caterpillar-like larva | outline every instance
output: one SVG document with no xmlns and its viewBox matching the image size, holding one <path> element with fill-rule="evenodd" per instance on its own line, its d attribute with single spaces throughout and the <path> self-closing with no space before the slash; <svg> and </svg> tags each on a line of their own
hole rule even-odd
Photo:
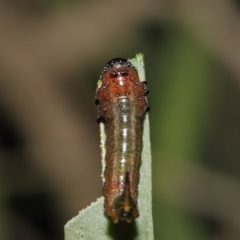
<svg viewBox="0 0 240 240">
<path fill-rule="evenodd" d="M 98 122 L 102 122 L 105 124 L 106 142 L 106 158 L 105 156 L 106 167 L 104 173 L 105 181 L 103 189 L 105 213 L 116 223 L 120 220 L 126 221 L 130 223 L 133 219 L 139 217 L 138 206 L 138 193 L 139 171 L 141 161 L 142 141 L 143 123 L 145 115 L 149 108 L 145 97 L 148 93 L 144 82 L 140 82 L 137 70 L 128 60 L 121 58 L 115 58 L 107 63 L 101 75 L 101 86 L 97 89 L 95 101 L 98 106 Z"/>
</svg>

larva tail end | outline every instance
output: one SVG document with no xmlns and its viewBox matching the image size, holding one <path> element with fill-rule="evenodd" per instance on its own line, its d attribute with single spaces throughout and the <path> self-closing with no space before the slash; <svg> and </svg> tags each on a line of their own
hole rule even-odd
<svg viewBox="0 0 240 240">
<path fill-rule="evenodd" d="M 126 180 L 124 190 L 122 194 L 115 198 L 112 209 L 115 214 L 115 216 L 117 216 L 119 220 L 129 222 L 127 223 L 131 223 L 133 219 L 137 218 L 139 215 L 136 202 L 131 195 L 130 188 L 129 174 L 127 172 L 126 176 Z"/>
</svg>

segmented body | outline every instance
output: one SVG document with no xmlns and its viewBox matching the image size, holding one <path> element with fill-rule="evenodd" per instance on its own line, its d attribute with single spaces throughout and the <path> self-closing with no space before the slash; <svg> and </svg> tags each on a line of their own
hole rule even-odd
<svg viewBox="0 0 240 240">
<path fill-rule="evenodd" d="M 139 216 L 137 205 L 138 186 L 139 178 L 139 169 L 141 161 L 143 122 L 145 114 L 148 109 L 148 105 L 145 96 L 148 92 L 144 83 L 139 81 L 137 70 L 125 59 L 118 58 L 110 61 L 105 67 L 101 76 L 102 84 L 98 89 L 96 93 L 96 102 L 98 105 L 99 120 L 105 124 L 106 140 L 106 168 L 104 173 L 105 181 L 103 188 L 103 194 L 105 198 L 104 206 L 106 215 L 110 216 L 115 224 L 119 219 L 130 222 L 135 218 Z"/>
</svg>

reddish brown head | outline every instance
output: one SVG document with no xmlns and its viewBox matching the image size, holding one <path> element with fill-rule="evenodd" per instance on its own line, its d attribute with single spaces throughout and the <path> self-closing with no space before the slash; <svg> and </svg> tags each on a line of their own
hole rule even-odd
<svg viewBox="0 0 240 240">
<path fill-rule="evenodd" d="M 111 102 L 117 101 L 119 98 L 128 97 L 132 99 L 136 99 L 138 101 L 140 109 L 142 110 L 137 112 L 146 112 L 146 101 L 144 96 L 146 95 L 147 91 L 144 83 L 140 82 L 138 74 L 136 69 L 130 62 L 125 59 L 121 58 L 115 58 L 107 63 L 102 73 L 101 77 L 102 83 L 101 87 L 97 90 L 96 94 L 96 98 L 100 102 L 99 111 L 100 115 L 106 118 L 111 117 L 111 111 L 108 111 L 108 106 L 110 106 Z"/>
</svg>

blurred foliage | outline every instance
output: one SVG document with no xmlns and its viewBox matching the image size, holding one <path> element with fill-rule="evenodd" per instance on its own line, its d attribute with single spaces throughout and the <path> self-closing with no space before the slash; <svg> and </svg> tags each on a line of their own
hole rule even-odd
<svg viewBox="0 0 240 240">
<path fill-rule="evenodd" d="M 195 1 L 197 8 L 187 12 L 196 14 L 196 20 L 193 15 L 184 16 L 184 3 L 176 1 L 159 1 L 153 3 L 151 15 L 140 17 L 133 14 L 141 8 L 135 2 L 128 5 L 109 2 L 105 5 L 96 1 L 59 0 L 45 1 L 36 0 L 12 1 L 3 0 L 2 8 L 7 12 L 2 13 L 0 46 L 1 50 L 0 100 L 1 184 L 0 200 L 1 216 L 0 239 L 10 240 L 14 239 L 51 240 L 63 238 L 63 225 L 80 210 L 101 194 L 100 159 L 98 128 L 95 122 L 97 114 L 94 98 L 97 78 L 106 62 L 115 57 L 132 57 L 137 51 L 145 54 L 146 78 L 150 92 L 148 99 L 151 107 L 150 116 L 153 159 L 153 206 L 155 238 L 161 240 L 190 240 L 195 239 L 236 240 L 240 238 L 239 228 L 238 203 L 240 171 L 239 152 L 240 130 L 240 110 L 238 61 L 231 61 L 238 53 L 238 49 L 231 51 L 235 34 L 234 29 L 238 23 L 234 16 L 238 1 L 216 3 L 214 10 L 208 7 L 208 2 Z M 178 188 L 175 183 L 182 180 L 180 173 L 181 169 L 186 169 L 194 175 L 194 171 L 189 170 L 188 166 L 193 166 L 202 171 L 199 178 L 185 176 L 186 184 L 196 181 L 203 189 L 194 189 L 196 196 L 188 195 L 183 185 Z M 223 43 L 216 38 L 223 28 L 228 30 Z M 208 30 L 218 24 L 218 19 L 221 24 L 209 36 Z M 212 182 L 205 182 L 206 172 L 212 177 Z M 201 194 L 204 189 L 211 189 L 209 195 Z M 221 20 L 230 17 L 225 26 Z M 146 14 L 142 9 L 139 15 Z M 220 7 L 226 3 L 228 7 Z M 129 16 L 124 14 L 130 10 Z M 27 76 L 29 81 L 24 82 Z"/>
<path fill-rule="evenodd" d="M 175 27 L 170 25 L 165 36 L 165 44 L 156 49 L 154 83 L 150 83 L 155 86 L 151 90 L 151 101 L 152 107 L 151 116 L 152 130 L 153 162 L 153 170 L 154 202 L 153 207 L 156 239 L 162 239 L 166 240 L 177 239 L 183 240 L 200 239 L 206 239 L 196 219 L 192 216 L 173 204 L 165 201 L 157 196 L 159 191 L 158 185 L 169 184 L 160 182 L 165 180 L 162 176 L 169 166 L 168 161 L 169 157 L 175 157 L 177 161 L 181 161 L 185 164 L 191 163 L 195 164 L 199 163 L 201 152 L 202 142 L 206 136 L 207 127 L 210 117 L 211 101 L 214 97 L 214 89 L 216 73 L 216 69 L 213 65 L 213 62 L 207 52 L 203 49 L 190 37 Z M 169 163 L 174 165 L 174 162 Z"/>
<path fill-rule="evenodd" d="M 15 0 L 11 0 L 7 2 L 10 4 L 19 11 L 32 15 L 41 15 L 48 14 L 55 11 L 55 10 L 59 8 L 63 8 L 63 9 L 67 7 L 68 8 L 77 3 L 83 2 L 81 3 L 83 4 L 88 3 L 88 4 L 93 1 L 79 0 L 25 0 L 19 1 Z"/>
</svg>

